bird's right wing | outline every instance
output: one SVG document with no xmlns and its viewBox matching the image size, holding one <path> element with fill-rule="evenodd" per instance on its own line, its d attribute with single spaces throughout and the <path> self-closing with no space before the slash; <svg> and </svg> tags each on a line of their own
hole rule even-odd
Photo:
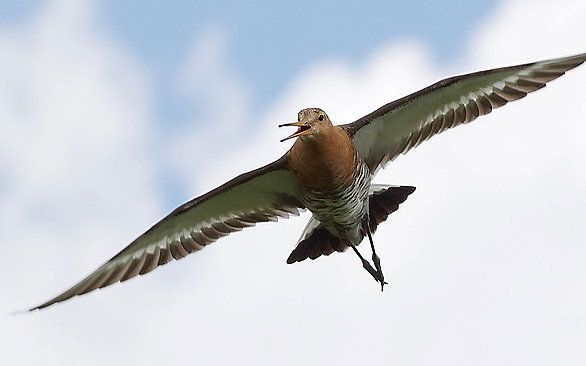
<svg viewBox="0 0 586 366">
<path fill-rule="evenodd" d="M 175 210 L 136 239 L 125 248 L 84 279 L 58 296 L 29 310 L 40 309 L 68 299 L 120 281 L 125 281 L 133 277 L 147 273 L 173 259 L 179 259 L 193 252 L 198 251 L 221 237 L 254 225 L 258 222 L 276 221 L 278 217 L 286 218 L 290 215 L 297 215 L 304 206 L 299 199 L 300 193 L 296 177 L 288 168 L 286 156 L 270 164 L 239 176 L 219 187 L 182 205 Z"/>
<path fill-rule="evenodd" d="M 360 155 L 370 168 L 372 174 L 399 155 L 405 153 L 430 137 L 454 127 L 474 120 L 478 117 L 489 113 L 494 109 L 525 96 L 529 93 L 544 87 L 546 83 L 561 76 L 567 71 L 585 62 L 586 53 L 573 56 L 514 66 L 482 71 L 445 79 L 412 94 L 392 102 L 350 124 L 342 125 L 352 137 Z"/>
</svg>

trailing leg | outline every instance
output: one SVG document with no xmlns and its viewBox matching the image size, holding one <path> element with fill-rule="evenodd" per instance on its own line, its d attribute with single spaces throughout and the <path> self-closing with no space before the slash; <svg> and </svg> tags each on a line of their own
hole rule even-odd
<svg viewBox="0 0 586 366">
<path fill-rule="evenodd" d="M 379 272 L 375 270 L 367 260 L 365 260 L 358 250 L 355 245 L 351 244 L 349 244 L 350 246 L 354 251 L 360 259 L 363 265 L 363 268 L 369 273 L 370 273 L 373 278 L 378 282 L 380 282 Z"/>
<path fill-rule="evenodd" d="M 369 225 L 369 220 L 366 220 L 365 225 L 365 230 L 369 239 L 370 245 L 371 245 L 372 255 L 372 259 L 375 266 L 378 278 L 378 280 L 381 284 L 381 291 L 385 290 L 384 289 L 384 285 L 389 283 L 387 283 L 384 279 L 384 275 L 380 264 L 380 259 L 376 253 L 375 247 L 373 241 L 371 231 Z"/>
</svg>

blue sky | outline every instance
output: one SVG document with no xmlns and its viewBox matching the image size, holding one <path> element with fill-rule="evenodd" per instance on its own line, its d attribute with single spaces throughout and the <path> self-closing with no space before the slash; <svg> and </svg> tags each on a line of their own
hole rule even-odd
<svg viewBox="0 0 586 366">
<path fill-rule="evenodd" d="M 254 92 L 254 106 L 272 102 L 282 92 L 285 85 L 308 64 L 324 58 L 341 58 L 351 62 L 360 62 L 366 53 L 377 47 L 406 37 L 421 40 L 432 48 L 434 61 L 449 63 L 462 56 L 462 44 L 471 28 L 494 8 L 496 1 L 487 0 L 469 1 L 451 1 L 438 2 L 416 1 L 331 2 L 300 1 L 296 2 L 273 2 L 255 1 L 239 2 L 219 1 L 209 2 L 187 1 L 105 1 L 97 3 L 99 20 L 105 30 L 145 64 L 155 81 L 158 123 L 176 123 L 187 119 L 185 115 L 192 110 L 192 100 L 186 101 L 177 93 L 175 81 L 178 70 L 187 56 L 193 37 L 211 26 L 220 27 L 228 33 L 230 64 L 246 81 Z M 3 23 L 16 24 L 23 22 L 35 15 L 43 5 L 44 1 L 1 1 L 0 6 L 0 18 Z"/>
<path fill-rule="evenodd" d="M 131 2 L 108 1 L 99 5 L 100 18 L 113 37 L 120 41 L 147 66 L 154 79 L 156 122 L 163 131 L 179 128 L 188 121 L 192 123 L 204 123 L 215 117 L 205 113 L 207 101 L 205 97 L 187 98 L 177 91 L 177 75 L 188 54 L 193 38 L 210 27 L 221 28 L 227 35 L 229 64 L 248 86 L 253 109 L 273 103 L 283 91 L 284 87 L 307 65 L 326 58 L 339 58 L 355 63 L 364 60 L 364 54 L 377 47 L 406 37 L 420 40 L 431 46 L 432 56 L 437 63 L 448 63 L 462 56 L 462 43 L 471 27 L 478 23 L 478 14 L 488 14 L 494 1 L 481 0 L 473 2 L 463 1 L 430 2 L 424 1 L 380 1 L 364 4 L 360 2 L 199 2 L 184 1 L 174 2 Z M 166 175 L 161 179 L 167 187 L 171 187 L 169 201 L 171 205 L 187 192 Z M 188 118 L 191 114 L 201 118 Z"/>
<path fill-rule="evenodd" d="M 478 15 L 489 16 L 497 1 L 479 0 L 474 2 L 457 0 L 440 2 L 416 1 L 376 1 L 365 4 L 358 2 L 318 2 L 310 1 L 288 2 L 249 2 L 147 1 L 105 1 L 92 4 L 100 27 L 108 37 L 121 45 L 145 67 L 152 83 L 154 123 L 162 136 L 171 139 L 187 125 L 209 124 L 214 117 L 209 110 L 209 98 L 204 94 L 185 95 L 178 87 L 178 80 L 194 39 L 209 28 L 220 29 L 226 39 L 226 54 L 228 65 L 246 85 L 252 109 L 258 109 L 275 102 L 283 92 L 287 84 L 308 65 L 324 59 L 339 59 L 355 64 L 364 61 L 364 55 L 376 48 L 405 38 L 415 39 L 428 45 L 434 62 L 446 65 L 461 58 L 468 33 L 481 19 Z M 3 23 L 17 26 L 31 20 L 47 3 L 43 1 L 1 1 L 0 6 L 0 18 Z M 161 187 L 167 196 L 167 205 L 170 209 L 189 192 L 172 171 L 162 167 L 163 173 L 159 177 Z"/>
<path fill-rule="evenodd" d="M 230 59 L 235 68 L 253 85 L 259 103 L 265 103 L 281 92 L 284 85 L 307 64 L 326 57 L 339 57 L 352 61 L 359 61 L 364 53 L 382 44 L 406 37 L 418 38 L 433 46 L 434 57 L 448 61 L 461 55 L 461 44 L 472 26 L 478 22 L 478 14 L 487 14 L 496 1 L 471 1 L 430 2 L 426 1 L 375 1 L 365 4 L 361 2 L 318 2 L 310 1 L 288 2 L 265 2 L 261 1 L 241 2 L 200 2 L 182 1 L 169 3 L 165 2 L 127 2 L 109 1 L 101 6 L 101 14 L 113 33 L 122 40 L 157 73 L 162 88 L 187 53 L 186 46 L 194 35 L 212 25 L 224 28 L 228 31 L 230 39 Z"/>
<path fill-rule="evenodd" d="M 0 311 L 5 313 L 38 303 L 75 282 L 179 204 L 237 175 L 279 157 L 291 144 L 278 142 L 284 133 L 275 125 L 293 120 L 301 108 L 320 105 L 338 123 L 355 119 L 394 99 L 440 79 L 464 72 L 586 52 L 586 5 L 582 0 L 542 2 L 528 0 L 486 1 L 318 3 L 278 4 L 170 1 L 0 1 L 0 240 L 4 255 L 0 260 Z M 396 160 L 375 178 L 380 183 L 417 185 L 417 190 L 374 236 L 390 285 L 382 294 L 350 253 L 287 266 L 284 262 L 309 216 L 256 227 L 227 237 L 204 250 L 138 279 L 27 316 L 0 317 L 0 364 L 154 364 L 177 363 L 228 364 L 245 361 L 271 365 L 391 363 L 417 365 L 584 364 L 586 337 L 586 258 L 584 212 L 586 205 L 586 105 L 583 98 L 586 72 L 583 66 L 526 98 L 466 126 L 446 132 Z"/>
</svg>

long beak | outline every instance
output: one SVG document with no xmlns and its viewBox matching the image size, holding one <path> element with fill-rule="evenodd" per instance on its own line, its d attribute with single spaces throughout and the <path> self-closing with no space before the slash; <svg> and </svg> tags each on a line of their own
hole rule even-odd
<svg viewBox="0 0 586 366">
<path fill-rule="evenodd" d="M 305 122 L 297 122 L 289 123 L 278 125 L 278 127 L 282 127 L 289 126 L 299 127 L 297 131 L 291 135 L 279 141 L 283 142 L 289 139 L 309 134 L 310 126 L 304 123 Z"/>
</svg>

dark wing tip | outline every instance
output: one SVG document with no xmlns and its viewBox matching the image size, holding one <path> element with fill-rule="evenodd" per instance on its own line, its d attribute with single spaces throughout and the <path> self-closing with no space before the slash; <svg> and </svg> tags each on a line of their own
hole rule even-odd
<svg viewBox="0 0 586 366">
<path fill-rule="evenodd" d="M 42 310 L 58 303 L 63 302 L 72 298 L 85 295 L 87 294 L 87 292 L 78 294 L 67 294 L 68 291 L 61 294 L 52 298 L 49 300 L 26 310 L 22 310 L 22 313 L 30 313 L 35 311 Z M 92 291 L 87 291 L 90 292 Z"/>
</svg>

